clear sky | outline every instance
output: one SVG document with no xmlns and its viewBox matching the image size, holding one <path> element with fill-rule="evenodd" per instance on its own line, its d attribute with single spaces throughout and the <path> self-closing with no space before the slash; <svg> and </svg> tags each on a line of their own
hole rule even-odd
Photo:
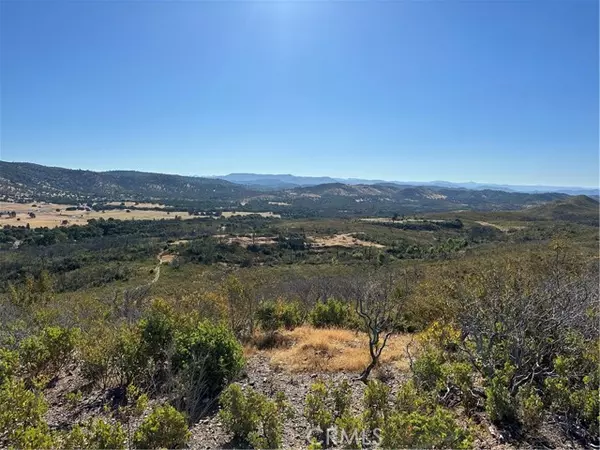
<svg viewBox="0 0 600 450">
<path fill-rule="evenodd" d="M 251 172 L 425 181 L 434 180 L 589 186 L 598 185 L 598 2 L 594 0 L 352 1 L 59 1 L 0 0 L 1 74 L 1 159 L 97 170 L 121 168 L 199 175 Z"/>
</svg>

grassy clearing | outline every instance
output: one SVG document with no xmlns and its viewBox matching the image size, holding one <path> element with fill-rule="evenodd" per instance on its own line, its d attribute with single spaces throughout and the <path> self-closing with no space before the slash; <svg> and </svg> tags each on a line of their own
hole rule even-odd
<svg viewBox="0 0 600 450">
<path fill-rule="evenodd" d="M 281 331 L 281 346 L 264 351 L 270 357 L 272 365 L 293 373 L 310 372 L 361 372 L 369 362 L 368 339 L 365 333 L 342 329 L 319 329 L 308 326 L 303 326 L 290 331 Z M 408 360 L 405 353 L 406 345 L 412 340 L 410 335 L 397 335 L 390 338 L 381 358 L 381 363 L 393 363 L 401 370 L 408 370 Z"/>
</svg>

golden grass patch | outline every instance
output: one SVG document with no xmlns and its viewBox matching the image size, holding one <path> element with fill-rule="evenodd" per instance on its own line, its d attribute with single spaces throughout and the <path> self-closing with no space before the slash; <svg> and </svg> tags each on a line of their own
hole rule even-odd
<svg viewBox="0 0 600 450">
<path fill-rule="evenodd" d="M 270 359 L 272 365 L 294 373 L 303 372 L 359 372 L 363 370 L 370 360 L 368 345 L 368 336 L 364 333 L 341 329 L 319 329 L 307 326 L 303 326 L 291 331 L 281 331 L 283 335 L 294 343 L 287 347 L 280 347 L 263 351 Z M 380 361 L 382 363 L 393 363 L 401 370 L 408 370 L 408 361 L 405 350 L 411 339 L 411 335 L 395 335 L 390 338 L 386 347 L 383 351 Z"/>
</svg>

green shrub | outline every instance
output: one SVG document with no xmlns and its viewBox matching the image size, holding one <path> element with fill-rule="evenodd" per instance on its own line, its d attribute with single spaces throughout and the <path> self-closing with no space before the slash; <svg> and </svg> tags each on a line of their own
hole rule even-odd
<svg viewBox="0 0 600 450">
<path fill-rule="evenodd" d="M 133 441 L 135 448 L 146 449 L 166 448 L 169 449 L 181 448 L 185 447 L 191 435 L 188 428 L 186 419 L 183 414 L 178 411 L 170 405 L 164 405 L 155 408 L 150 415 L 146 417 L 135 432 Z"/>
<path fill-rule="evenodd" d="M 111 423 L 102 419 L 98 419 L 89 422 L 85 427 L 85 447 L 103 450 L 119 449 L 125 449 L 127 436 L 123 426 L 118 422 Z"/>
<path fill-rule="evenodd" d="M 355 310 L 352 304 L 332 298 L 328 298 L 325 302 L 320 302 L 315 305 L 309 315 L 309 320 L 312 325 L 318 328 L 338 327 L 341 328 L 356 328 L 359 321 Z"/>
<path fill-rule="evenodd" d="M 534 431 L 538 429 L 544 418 L 544 406 L 540 397 L 533 386 L 527 386 L 520 389 L 517 395 L 518 408 L 519 418 L 525 429 L 529 431 Z"/>
<path fill-rule="evenodd" d="M 239 441 L 249 443 L 255 448 L 263 448 L 267 449 L 278 448 L 282 445 L 283 421 L 292 412 L 282 392 L 278 392 L 274 401 L 250 388 L 245 391 L 235 382 L 224 390 L 220 398 L 221 408 L 219 416 L 226 429 L 233 434 L 234 438 Z"/>
<path fill-rule="evenodd" d="M 386 419 L 381 428 L 381 448 L 445 448 L 462 449 L 471 448 L 473 439 L 469 430 L 461 427 L 450 412 L 443 408 L 438 406 L 431 412 L 424 413 L 416 411 L 408 413 L 397 412 L 392 414 Z"/>
<path fill-rule="evenodd" d="M 367 429 L 371 430 L 371 431 L 382 427 L 389 413 L 389 402 L 390 388 L 382 382 L 376 381 L 370 381 L 365 390 L 363 399 L 364 413 L 363 420 Z"/>
<path fill-rule="evenodd" d="M 19 352 L 21 356 L 22 362 L 30 375 L 35 376 L 42 374 L 53 375 L 70 362 L 79 334 L 79 329 L 70 329 L 58 327 L 45 327 L 40 334 L 31 336 L 23 340 L 21 343 Z"/>
<path fill-rule="evenodd" d="M 173 358 L 173 363 L 175 370 L 191 374 L 189 382 L 198 382 L 198 376 L 206 386 L 206 394 L 215 395 L 229 383 L 237 377 L 244 365 L 243 352 L 242 346 L 229 329 L 222 325 L 216 325 L 205 321 L 198 324 L 195 328 L 179 333 L 176 344 L 176 352 Z"/>
<path fill-rule="evenodd" d="M 260 304 L 256 312 L 256 319 L 263 331 L 271 332 L 281 328 L 285 328 L 290 330 L 302 324 L 302 316 L 299 304 L 296 302 L 286 302 L 282 300 L 276 301 L 265 301 Z"/>
<path fill-rule="evenodd" d="M 443 361 L 439 353 L 432 349 L 428 348 L 415 359 L 412 368 L 414 380 L 419 388 L 428 391 L 432 391 L 440 389 L 442 384 L 445 380 L 443 369 Z"/>
<path fill-rule="evenodd" d="M 334 416 L 328 404 L 328 390 L 326 384 L 320 380 L 311 385 L 310 390 L 305 399 L 304 415 L 311 427 L 317 428 L 324 432 L 333 425 L 334 420 Z"/>
<path fill-rule="evenodd" d="M 348 413 L 351 407 L 352 396 L 351 387 L 350 383 L 344 379 L 339 383 L 331 386 L 330 390 L 333 403 L 334 413 L 334 417 L 338 418 Z"/>
<path fill-rule="evenodd" d="M 431 400 L 422 393 L 418 391 L 412 379 L 401 385 L 397 393 L 395 405 L 395 409 L 399 412 L 404 413 L 409 413 L 417 411 L 422 411 L 431 405 Z"/>
<path fill-rule="evenodd" d="M 494 422 L 501 422 L 510 423 L 516 419 L 516 400 L 511 394 L 508 387 L 514 371 L 513 367 L 506 363 L 504 369 L 497 370 L 493 377 L 489 380 L 487 388 L 485 389 L 486 397 L 485 409 L 490 419 Z"/>
<path fill-rule="evenodd" d="M 363 441 L 364 424 L 360 416 L 356 416 L 349 412 L 345 412 L 344 414 L 338 417 L 335 421 L 335 426 L 337 433 L 337 446 L 348 449 L 356 449 L 362 447 Z"/>
<path fill-rule="evenodd" d="M 4 348 L 0 348 L 0 385 L 1 385 L 15 374 L 18 369 L 19 365 L 19 355 L 16 351 L 12 351 L 8 349 Z"/>
<path fill-rule="evenodd" d="M 146 315 L 139 323 L 139 328 L 141 332 L 142 350 L 146 358 L 153 359 L 158 366 L 164 364 L 168 357 L 168 352 L 172 346 L 174 340 L 175 328 L 175 318 L 170 306 L 164 300 L 158 299 L 152 303 L 150 310 Z"/>
<path fill-rule="evenodd" d="M 24 448 L 47 448 L 52 446 L 53 439 L 48 426 L 43 417 L 48 409 L 47 404 L 42 394 L 39 394 L 25 388 L 25 383 L 21 380 L 7 379 L 0 387 L 0 428 L 7 447 Z"/>
</svg>

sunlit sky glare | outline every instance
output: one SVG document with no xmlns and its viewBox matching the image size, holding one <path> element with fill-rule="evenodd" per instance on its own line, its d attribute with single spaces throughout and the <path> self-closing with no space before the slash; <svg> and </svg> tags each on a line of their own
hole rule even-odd
<svg viewBox="0 0 600 450">
<path fill-rule="evenodd" d="M 575 186 L 598 186 L 598 2 L 594 0 L 514 1 L 135 1 L 33 1 L 0 0 L 1 159 L 96 170 L 125 169 L 200 175 L 252 172 L 419 181 L 437 180 Z"/>
</svg>

